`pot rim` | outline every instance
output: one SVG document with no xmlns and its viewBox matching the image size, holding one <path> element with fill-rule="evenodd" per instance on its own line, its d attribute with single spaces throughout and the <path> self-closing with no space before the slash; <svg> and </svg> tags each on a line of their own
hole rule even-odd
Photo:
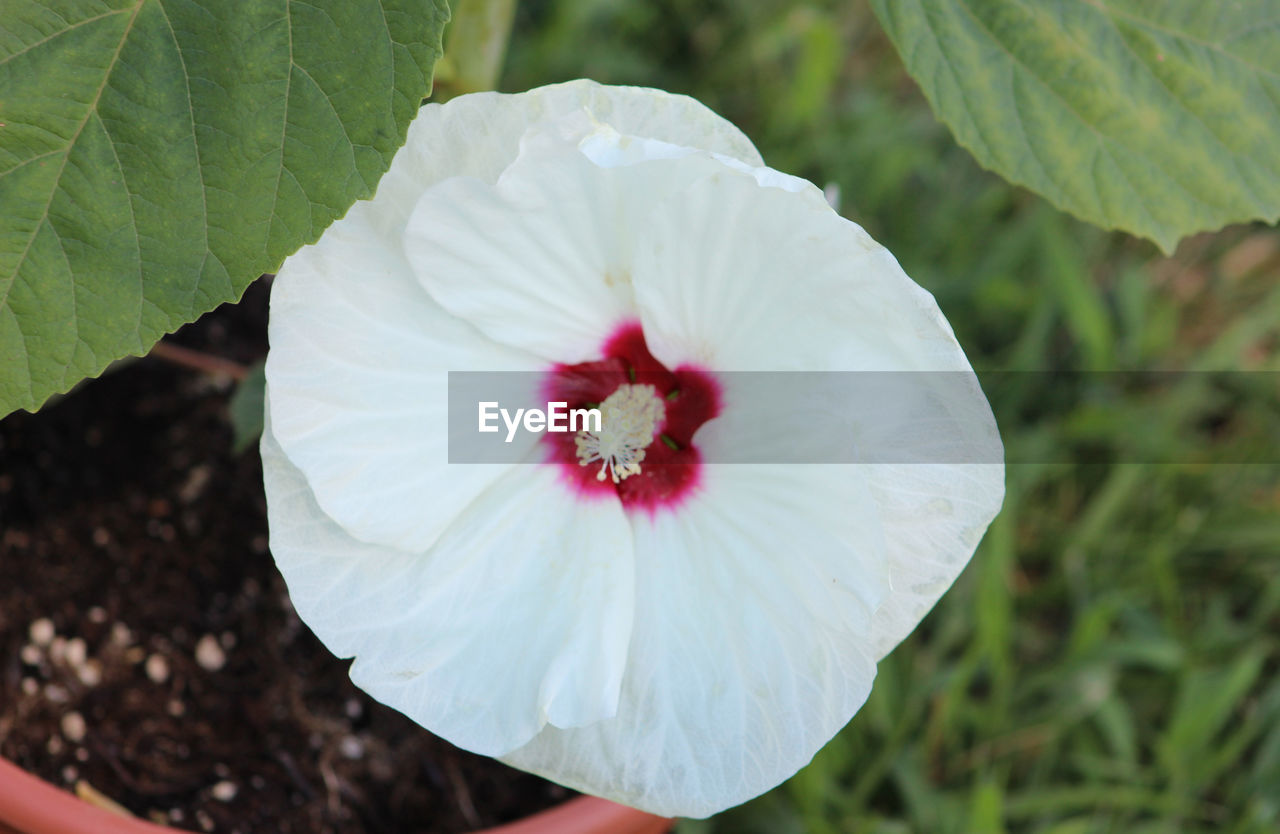
<svg viewBox="0 0 1280 834">
<path fill-rule="evenodd" d="M 191 834 L 184 830 L 158 825 L 140 818 L 122 816 L 88 804 L 70 792 L 57 788 L 0 756 L 0 834 Z M 479 834 L 663 834 L 670 829 L 672 821 L 596 797 L 581 796 L 518 821 L 474 833 Z"/>
</svg>

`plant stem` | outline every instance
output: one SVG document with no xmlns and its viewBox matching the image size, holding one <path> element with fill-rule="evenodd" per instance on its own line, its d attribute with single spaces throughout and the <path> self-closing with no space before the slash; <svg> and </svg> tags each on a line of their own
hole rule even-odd
<svg viewBox="0 0 1280 834">
<path fill-rule="evenodd" d="M 516 0 L 458 0 L 453 4 L 453 13 L 447 34 L 445 53 L 437 67 L 437 83 L 432 100 L 443 101 L 466 93 L 495 90 L 500 75 L 506 52 L 516 7 Z"/>
<path fill-rule="evenodd" d="M 243 381 L 248 375 L 249 369 L 236 362 L 183 347 L 162 340 L 155 344 L 147 356 L 208 374 L 226 376 L 238 382 Z"/>
</svg>

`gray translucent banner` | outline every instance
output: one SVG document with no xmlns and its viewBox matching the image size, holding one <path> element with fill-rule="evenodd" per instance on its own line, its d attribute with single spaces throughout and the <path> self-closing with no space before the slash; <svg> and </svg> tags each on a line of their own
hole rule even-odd
<svg viewBox="0 0 1280 834">
<path fill-rule="evenodd" d="M 983 372 L 980 377 L 958 372 L 731 372 L 714 374 L 721 389 L 721 414 L 701 427 L 692 440 L 705 463 L 1280 463 L 1280 372 Z M 529 431 L 539 420 L 525 421 L 530 408 L 549 413 L 568 430 L 571 416 L 581 431 L 583 415 L 568 411 L 597 404 L 566 402 L 563 407 L 550 405 L 546 374 L 521 372 L 449 372 L 449 463 L 507 463 L 540 461 L 539 445 L 547 431 Z M 490 430 L 480 432 L 482 402 Z M 997 423 L 1008 441 L 1002 446 Z"/>
</svg>

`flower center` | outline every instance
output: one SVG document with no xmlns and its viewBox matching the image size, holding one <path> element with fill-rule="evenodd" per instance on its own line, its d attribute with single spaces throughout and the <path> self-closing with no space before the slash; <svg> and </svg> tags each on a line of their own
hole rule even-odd
<svg viewBox="0 0 1280 834">
<path fill-rule="evenodd" d="M 720 412 L 720 389 L 711 373 L 685 364 L 670 371 L 649 353 L 640 323 L 624 324 L 601 345 L 600 359 L 573 365 L 557 365 L 548 372 L 542 388 L 548 402 L 566 401 L 568 408 L 600 408 L 601 418 L 600 432 L 548 433 L 543 435 L 548 461 L 559 466 L 565 486 L 586 500 L 617 497 L 628 511 L 640 510 L 652 513 L 679 505 L 700 483 L 702 461 L 693 439 L 698 429 Z"/>
<path fill-rule="evenodd" d="M 615 485 L 629 476 L 641 473 L 640 463 L 644 460 L 645 450 L 652 442 L 658 424 L 665 414 L 665 408 L 653 385 L 624 384 L 620 386 L 600 405 L 601 419 L 600 432 L 582 430 L 574 440 L 580 465 L 586 466 L 600 460 L 601 465 L 596 478 L 602 482 L 610 474 Z"/>
</svg>

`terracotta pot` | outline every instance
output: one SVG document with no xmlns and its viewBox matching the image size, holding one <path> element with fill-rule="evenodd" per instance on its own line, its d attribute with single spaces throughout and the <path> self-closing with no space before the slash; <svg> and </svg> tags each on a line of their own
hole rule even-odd
<svg viewBox="0 0 1280 834">
<path fill-rule="evenodd" d="M 188 834 L 175 829 L 112 813 L 84 802 L 68 792 L 56 788 L 27 773 L 4 759 L 0 759 L 0 834 Z M 521 821 L 487 830 L 476 834 L 663 834 L 670 829 L 671 821 L 594 797 L 580 797 Z"/>
<path fill-rule="evenodd" d="M 583 796 L 520 821 L 482 831 L 475 834 L 664 834 L 671 829 L 673 820 L 659 817 L 596 797 Z"/>
</svg>

